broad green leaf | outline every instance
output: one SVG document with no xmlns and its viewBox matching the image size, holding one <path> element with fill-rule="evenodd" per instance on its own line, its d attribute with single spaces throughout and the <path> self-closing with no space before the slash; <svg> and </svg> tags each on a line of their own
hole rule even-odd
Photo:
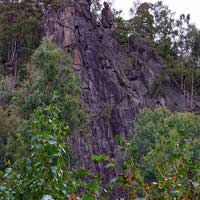
<svg viewBox="0 0 200 200">
<path fill-rule="evenodd" d="M 105 168 L 114 168 L 115 166 L 115 164 L 114 163 L 110 163 L 106 165 Z"/>
<path fill-rule="evenodd" d="M 96 191 L 98 187 L 98 183 L 96 182 L 90 182 L 92 183 L 87 183 L 86 186 L 87 188 L 95 191 L 95 189 Z"/>
<path fill-rule="evenodd" d="M 82 168 L 78 169 L 75 170 L 76 174 L 80 175 L 84 175 L 88 174 L 88 170 L 86 169 L 80 169 Z"/>
<path fill-rule="evenodd" d="M 108 156 L 107 156 L 104 154 L 100 155 L 92 155 L 92 157 L 91 157 L 93 161 L 104 161 L 108 160 Z"/>
<path fill-rule="evenodd" d="M 83 194 L 82 196 L 82 200 L 94 200 L 94 198 L 93 194 Z"/>
</svg>

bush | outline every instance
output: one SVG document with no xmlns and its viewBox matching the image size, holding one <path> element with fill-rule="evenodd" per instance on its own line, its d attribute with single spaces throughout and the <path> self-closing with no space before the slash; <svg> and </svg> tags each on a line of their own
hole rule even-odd
<svg viewBox="0 0 200 200">
<path fill-rule="evenodd" d="M 86 175 L 95 178 L 93 174 L 90 175 L 86 169 L 79 169 L 71 170 L 70 162 L 66 162 L 67 153 L 66 148 L 65 138 L 68 137 L 69 125 L 58 118 L 61 112 L 57 103 L 57 96 L 55 96 L 48 106 L 45 106 L 37 108 L 34 113 L 31 122 L 32 135 L 30 145 L 30 151 L 23 158 L 21 162 L 19 162 L 17 166 L 7 168 L 4 175 L 3 183 L 0 187 L 0 199 L 5 200 L 13 200 L 20 199 L 25 200 L 30 199 L 40 199 L 45 195 L 51 195 L 55 199 L 75 199 L 81 187 L 83 189 L 81 194 L 83 199 L 93 199 L 99 192 L 99 187 L 97 182 L 84 182 L 83 177 Z M 25 139 L 21 136 L 21 144 Z"/>
<path fill-rule="evenodd" d="M 15 156 L 10 153 L 8 144 L 11 139 L 15 137 L 16 130 L 18 122 L 19 119 L 13 114 L 13 115 L 8 113 L 8 111 L 0 107 L 0 170 L 2 170 L 5 166 L 6 161 L 11 160 L 13 160 L 14 157 Z"/>
<path fill-rule="evenodd" d="M 158 196 L 160 197 L 167 198 L 178 197 L 184 199 L 192 193 L 189 188 L 189 183 L 192 183 L 192 187 L 199 182 L 200 175 L 198 170 L 200 161 L 199 155 L 200 155 L 199 149 L 200 141 L 200 117 L 190 113 L 173 113 L 164 108 L 158 108 L 153 111 L 149 109 L 142 110 L 136 123 L 132 142 L 130 148 L 131 152 L 131 156 L 136 166 L 140 169 L 141 175 L 145 183 L 149 185 L 153 183 L 158 186 L 158 189 L 151 192 L 152 197 Z M 193 197 L 197 197 L 195 192 Z M 153 186 L 149 186 L 149 189 Z"/>
</svg>

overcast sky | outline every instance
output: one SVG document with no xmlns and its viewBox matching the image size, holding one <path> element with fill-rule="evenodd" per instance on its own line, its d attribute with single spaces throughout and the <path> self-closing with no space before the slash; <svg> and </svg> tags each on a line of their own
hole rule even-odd
<svg viewBox="0 0 200 200">
<path fill-rule="evenodd" d="M 186 14 L 191 14 L 191 21 L 197 25 L 200 29 L 200 0 L 163 0 L 163 3 L 169 6 L 169 7 L 172 11 L 177 13 L 179 15 L 183 13 Z M 118 11 L 119 10 L 122 9 L 125 17 L 128 18 L 129 14 L 129 10 L 130 8 L 133 4 L 133 0 L 114 0 L 114 5 Z M 146 2 L 157 2 L 157 0 L 146 0 Z M 141 2 L 145 2 L 145 0 L 141 0 Z"/>
</svg>

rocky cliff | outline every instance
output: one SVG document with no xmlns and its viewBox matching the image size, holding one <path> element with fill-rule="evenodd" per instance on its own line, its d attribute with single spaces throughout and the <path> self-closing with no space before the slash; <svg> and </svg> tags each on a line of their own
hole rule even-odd
<svg viewBox="0 0 200 200">
<path fill-rule="evenodd" d="M 171 81 L 170 77 L 165 77 L 162 82 L 162 92 L 157 89 L 156 81 L 164 67 L 162 59 L 143 43 L 132 37 L 129 42 L 129 48 L 124 48 L 119 45 L 115 37 L 112 17 L 109 7 L 105 6 L 102 14 L 102 18 L 101 22 L 96 22 L 90 11 L 91 0 L 65 0 L 60 7 L 56 9 L 50 8 L 46 15 L 46 32 L 58 46 L 67 50 L 71 53 L 73 60 L 72 69 L 79 75 L 81 82 L 81 97 L 82 103 L 89 113 L 90 122 L 85 130 L 75 134 L 75 145 L 77 153 L 82 162 L 84 160 L 84 165 L 94 170 L 101 170 L 105 173 L 102 162 L 95 165 L 90 162 L 90 156 L 93 154 L 101 154 L 105 153 L 115 157 L 119 157 L 118 144 L 113 137 L 119 133 L 124 139 L 128 137 L 140 108 L 147 106 L 154 107 L 158 105 L 166 106 L 171 109 L 180 111 L 193 109 L 200 110 L 199 104 L 195 101 L 191 104 L 190 97 L 186 97 L 178 87 Z M 157 95 L 154 94 L 152 87 L 157 91 Z"/>
</svg>

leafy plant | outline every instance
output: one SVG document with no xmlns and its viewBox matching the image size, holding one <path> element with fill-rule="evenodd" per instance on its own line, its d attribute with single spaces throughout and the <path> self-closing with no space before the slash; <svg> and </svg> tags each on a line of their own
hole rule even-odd
<svg viewBox="0 0 200 200">
<path fill-rule="evenodd" d="M 41 107 L 35 110 L 31 122 L 31 129 L 32 135 L 30 144 L 31 145 L 28 153 L 17 166 L 7 168 L 4 175 L 3 183 L 0 187 L 0 199 L 7 199 L 11 200 L 22 199 L 41 199 L 45 195 L 49 195 L 56 199 L 74 198 L 78 197 L 80 188 L 84 191 L 80 194 L 83 199 L 93 199 L 100 191 L 97 181 L 92 181 L 85 182 L 83 178 L 87 175 L 92 180 L 96 178 L 95 174 L 91 174 L 87 169 L 71 169 L 70 162 L 66 162 L 66 155 L 67 157 L 65 138 L 68 137 L 69 129 L 69 124 L 62 121 L 61 122 L 59 116 L 62 111 L 59 109 L 59 105 L 56 103 L 58 97 L 56 94 L 49 105 Z M 24 143 L 23 137 L 22 137 L 20 142 Z"/>
<path fill-rule="evenodd" d="M 16 90 L 13 99 L 12 97 L 13 108 L 14 106 L 23 117 L 28 119 L 33 110 L 42 105 L 47 103 L 53 98 L 55 91 L 58 95 L 57 103 L 62 111 L 63 111 L 60 115 L 60 119 L 70 123 L 69 132 L 71 132 L 75 128 L 85 123 L 85 117 L 84 113 L 81 108 L 79 100 L 80 93 L 79 88 L 79 79 L 69 70 L 70 59 L 69 55 L 60 49 L 56 47 L 56 45 L 51 42 L 50 38 L 46 37 L 43 41 L 39 48 L 33 54 L 29 68 L 30 78 L 23 85 L 20 89 Z"/>
</svg>

